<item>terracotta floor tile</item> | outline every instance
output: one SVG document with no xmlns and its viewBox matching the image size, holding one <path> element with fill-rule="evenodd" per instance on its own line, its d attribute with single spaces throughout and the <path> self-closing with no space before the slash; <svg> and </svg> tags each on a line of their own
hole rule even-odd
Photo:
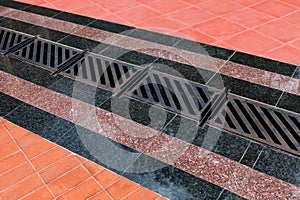
<svg viewBox="0 0 300 200">
<path fill-rule="evenodd" d="M 69 0 L 57 0 L 59 1 L 52 2 L 50 3 L 54 6 L 60 9 L 63 9 L 65 11 L 69 11 L 76 10 L 86 7 L 93 4 L 88 1 L 76 0 L 72 0 L 72 2 L 71 4 Z"/>
<path fill-rule="evenodd" d="M 240 51 L 250 53 L 254 51 L 258 54 L 261 54 L 282 45 L 282 43 L 276 41 L 269 37 L 263 35 L 257 32 L 253 31 L 250 30 L 237 35 L 223 42 L 228 43 L 235 48 Z M 265 45 L 260 45 L 263 44 Z"/>
<path fill-rule="evenodd" d="M 0 193 L 0 198 L 13 200 L 14 199 L 16 200 L 21 198 L 22 197 L 38 188 L 43 185 L 43 183 L 41 179 L 39 178 L 37 174 L 34 174 L 34 175 L 27 178 L 19 182 L 15 185 L 7 189 L 6 189 Z"/>
<path fill-rule="evenodd" d="M 124 179 L 122 179 L 114 184 L 108 188 L 107 187 L 107 192 L 115 199 L 121 199 L 138 188 L 141 187 L 135 183 L 123 178 Z"/>
<path fill-rule="evenodd" d="M 179 10 L 183 8 L 189 7 L 190 5 L 180 0 L 174 0 L 170 1 L 162 0 L 157 0 L 150 3 L 149 2 L 148 6 L 157 11 L 161 13 L 162 14 L 167 14 L 171 12 Z"/>
<path fill-rule="evenodd" d="M 90 161 L 88 161 L 82 165 L 89 171 L 91 175 L 94 175 L 105 169 L 106 168 L 104 168 L 101 166 L 94 163 Z"/>
<path fill-rule="evenodd" d="M 60 147 L 56 147 L 36 157 L 31 161 L 34 166 L 35 166 L 37 170 L 39 170 L 53 163 L 54 162 L 63 158 L 70 154 L 71 153 L 64 149 L 63 149 Z"/>
<path fill-rule="evenodd" d="M 102 189 L 96 182 L 94 179 L 90 179 L 85 182 L 79 185 L 70 191 L 58 198 L 58 200 L 62 200 L 79 199 L 86 199 L 92 196 L 98 192 Z"/>
<path fill-rule="evenodd" d="M 81 164 L 79 160 L 74 156 L 73 155 L 64 158 L 40 171 L 40 174 L 41 176 L 44 180 L 47 183 L 55 179 L 61 175 L 73 169 L 77 166 Z"/>
<path fill-rule="evenodd" d="M 38 142 L 30 146 L 29 146 L 22 148 L 23 151 L 29 159 L 30 159 L 45 152 L 46 151 L 54 147 L 55 145 L 52 143 L 44 139 L 43 139 Z"/>
<path fill-rule="evenodd" d="M 26 162 L 26 158 L 24 156 L 22 152 L 18 152 L 16 153 L 11 155 L 2 160 L 0 160 L 0 174 L 2 174 L 8 170 L 9 170 L 25 162 Z"/>
<path fill-rule="evenodd" d="M 233 0 L 231 1 L 245 6 L 250 6 L 254 4 L 256 4 L 262 1 L 265 1 L 263 0 Z"/>
<path fill-rule="evenodd" d="M 97 18 L 108 15 L 109 13 L 110 15 L 110 12 L 101 7 L 100 7 L 96 5 L 91 5 L 89 6 L 75 10 L 74 9 L 73 13 L 81 15 L 86 16 L 87 12 L 89 16 L 89 17 L 96 18 Z"/>
<path fill-rule="evenodd" d="M 195 7 L 187 7 L 189 8 L 182 9 L 176 12 L 171 13 L 169 16 L 181 22 L 189 25 L 193 25 L 198 24 L 204 21 L 215 18 L 217 16 L 213 14 L 202 9 Z"/>
<path fill-rule="evenodd" d="M 148 30 L 155 31 L 153 32 L 167 33 L 176 31 L 180 29 L 183 29 L 187 27 L 187 25 L 175 21 L 171 18 L 166 16 L 159 16 L 161 17 L 154 18 L 144 22 L 135 24 L 139 27 L 144 28 L 145 28 Z"/>
<path fill-rule="evenodd" d="M 195 5 L 200 4 L 208 0 L 181 0 L 183 1 L 190 4 Z"/>
<path fill-rule="evenodd" d="M 245 28 L 235 23 L 225 19 L 221 18 L 217 18 L 199 24 L 192 27 L 196 30 L 203 33 L 207 34 L 207 35 L 217 39 L 220 40 L 222 40 L 231 37 L 231 36 L 240 32 L 244 30 Z"/>
<path fill-rule="evenodd" d="M 281 0 L 279 1 L 284 2 L 291 5 L 291 6 L 295 6 L 299 8 L 300 8 L 300 1 L 290 0 Z"/>
<path fill-rule="evenodd" d="M 46 187 L 43 187 L 39 189 L 30 194 L 23 199 L 21 200 L 40 200 L 38 199 L 45 200 L 52 200 L 53 198 L 53 197 L 49 191 Z"/>
<path fill-rule="evenodd" d="M 295 26 L 288 23 L 286 23 L 280 20 L 277 20 L 261 26 L 256 28 L 255 30 L 262 33 L 267 35 L 273 38 L 281 41 L 285 43 L 300 38 L 300 26 Z"/>
<path fill-rule="evenodd" d="M 141 5 L 138 1 L 126 0 L 118 1 L 120 0 L 112 0 L 108 1 L 106 0 L 90 0 L 92 1 L 103 8 L 104 8 L 109 11 L 113 13 L 123 10 L 128 10 L 133 7 L 136 7 Z"/>
<path fill-rule="evenodd" d="M 95 176 L 96 180 L 104 187 L 106 187 L 110 185 L 116 181 L 120 178 L 120 176 L 108 170 L 104 170 L 102 171 L 96 175 Z"/>
<path fill-rule="evenodd" d="M 48 186 L 55 196 L 58 196 L 63 193 L 79 184 L 90 177 L 90 176 L 86 170 L 81 166 L 79 166 L 53 181 L 48 184 Z"/>
<path fill-rule="evenodd" d="M 35 173 L 34 169 L 31 166 L 28 162 L 26 163 L 24 163 L 24 164 L 13 169 L 12 170 L 5 173 L 0 176 L 0 191 L 6 188 L 7 187 L 12 185 L 16 183 L 16 182 L 21 180 Z"/>
<path fill-rule="evenodd" d="M 13 140 L 8 133 L 8 132 L 4 134 L 1 134 L 0 137 L 0 147 L 3 145 L 8 144 L 6 143 L 15 142 Z"/>
<path fill-rule="evenodd" d="M 271 1 L 265 0 L 267 1 L 264 1 L 251 7 L 252 8 L 263 13 L 265 13 L 275 17 L 280 17 L 285 15 L 291 12 L 296 10 L 297 8 L 290 6 L 279 1 Z"/>
<path fill-rule="evenodd" d="M 300 62 L 298 58 L 300 57 L 300 49 L 298 49 L 288 45 L 284 45 L 286 46 L 283 46 L 267 53 L 264 55 L 266 56 L 273 59 L 277 59 L 290 63 L 298 65 L 300 65 Z"/>
<path fill-rule="evenodd" d="M 203 3 L 198 5 L 198 7 L 210 12 L 214 13 L 214 14 L 219 16 L 220 15 L 224 15 L 235 11 L 240 10 L 245 7 L 242 6 L 237 4 L 236 4 L 231 1 L 227 0 L 222 0 L 222 2 L 215 3 L 217 2 L 214 0 L 209 0 Z"/>
<path fill-rule="evenodd" d="M 18 151 L 19 149 L 19 148 L 15 142 L 12 142 L 5 144 L 0 147 L 0 160 L 11 154 L 12 154 Z"/>
<path fill-rule="evenodd" d="M 282 18 L 281 19 L 282 21 L 287 22 L 296 26 L 300 26 L 300 11 L 293 13 Z"/>
<path fill-rule="evenodd" d="M 4 124 L 1 123 L 0 126 L 0 134 L 6 131 L 7 131 L 7 130 Z"/>
<path fill-rule="evenodd" d="M 149 190 L 145 188 L 141 187 L 141 188 L 131 194 L 127 197 L 126 196 L 125 200 L 134 200 L 141 199 L 154 200 L 158 198 L 160 196 L 158 195 L 152 191 Z"/>
<path fill-rule="evenodd" d="M 20 128 L 21 129 L 20 127 L 6 120 L 5 120 L 3 124 L 4 124 L 6 128 L 10 131 L 16 128 Z"/>
<path fill-rule="evenodd" d="M 161 14 L 147 7 L 143 6 L 139 6 L 128 10 L 121 11 L 116 13 L 118 16 L 119 17 L 134 24 L 149 20 L 150 19 L 154 18 L 160 15 L 162 15 Z"/>
<path fill-rule="evenodd" d="M 253 9 L 247 9 L 240 10 L 229 14 L 224 17 L 227 19 L 229 19 L 233 21 L 238 24 L 251 28 L 258 25 L 265 23 L 271 20 L 276 19 L 274 17 L 261 13 Z"/>
<path fill-rule="evenodd" d="M 39 136 L 35 134 L 31 133 L 30 133 L 28 134 L 27 134 L 20 138 L 16 139 L 17 142 L 20 147 L 22 148 L 33 145 L 39 142 L 39 140 L 40 142 L 42 138 Z"/>
<path fill-rule="evenodd" d="M 10 128 L 9 131 L 14 139 L 17 140 L 25 136 L 26 134 L 27 136 L 30 132 L 20 127 L 16 126 L 14 128 Z"/>
<path fill-rule="evenodd" d="M 290 45 L 295 47 L 296 48 L 300 49 L 300 39 L 296 40 L 290 43 Z"/>
<path fill-rule="evenodd" d="M 112 200 L 112 199 L 107 192 L 103 191 L 99 193 L 89 199 L 90 200 Z"/>
<path fill-rule="evenodd" d="M 182 38 L 184 38 L 190 40 L 200 41 L 204 43 L 208 43 L 210 44 L 215 42 L 216 40 L 204 34 L 194 30 L 195 29 L 190 28 L 186 28 L 186 29 L 181 30 L 178 32 L 178 36 Z"/>
</svg>

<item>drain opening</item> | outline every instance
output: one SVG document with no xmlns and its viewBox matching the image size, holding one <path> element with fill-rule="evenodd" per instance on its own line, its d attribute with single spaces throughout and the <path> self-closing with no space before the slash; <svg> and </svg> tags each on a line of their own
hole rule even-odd
<svg viewBox="0 0 300 200">
<path fill-rule="evenodd" d="M 209 123 L 229 131 L 237 134 L 283 150 L 299 156 L 300 154 L 300 117 L 293 113 L 275 108 L 264 104 L 252 101 L 233 95 L 229 95 L 228 101 L 224 107 L 215 117 L 211 119 Z"/>
</svg>

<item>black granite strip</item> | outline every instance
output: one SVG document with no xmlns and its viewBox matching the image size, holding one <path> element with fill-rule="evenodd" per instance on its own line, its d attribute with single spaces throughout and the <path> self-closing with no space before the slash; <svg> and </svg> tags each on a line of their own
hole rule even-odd
<svg viewBox="0 0 300 200">
<path fill-rule="evenodd" d="M 61 11 L 48 8 L 41 7 L 39 6 L 32 5 L 28 7 L 27 6 L 24 10 L 23 8 L 23 11 L 32 13 L 45 16 L 50 17 L 54 16 L 60 13 L 61 13 Z"/>
<path fill-rule="evenodd" d="M 30 4 L 23 3 L 11 0 L 1 0 L 0 3 L 1 6 L 8 7 L 20 10 L 22 10 L 31 6 Z"/>
<path fill-rule="evenodd" d="M 175 76 L 203 84 L 206 84 L 215 73 L 211 71 L 203 69 L 198 68 L 193 66 L 180 63 L 174 61 L 161 58 L 157 59 L 152 65 L 152 69 L 158 71 Z"/>
<path fill-rule="evenodd" d="M 68 36 L 69 34 L 62 32 L 51 29 L 50 29 L 43 27 L 35 25 L 26 30 L 26 33 L 29 34 L 34 35 L 38 35 L 42 38 L 50 40 L 56 42 Z"/>
<path fill-rule="evenodd" d="M 26 33 L 26 29 L 27 30 L 31 27 L 35 25 L 28 23 L 27 23 L 20 21 L 8 18 L 1 18 L 0 21 L 0 27 L 3 27 L 14 30 Z"/>
<path fill-rule="evenodd" d="M 103 47 L 103 43 L 102 43 L 92 40 L 80 37 L 74 35 L 70 35 L 58 41 L 59 43 L 76 48 L 84 50 L 87 49 L 92 52 L 94 52 L 93 49 L 100 49 L 99 48 L 95 48 L 100 45 L 103 49 L 108 47 L 108 45 L 104 45 Z"/>
<path fill-rule="evenodd" d="M 5 94 L 1 92 L 0 93 L 0 115 L 1 117 L 6 115 L 10 112 L 13 111 L 13 110 L 21 105 L 22 105 L 23 102 L 16 99 Z"/>
<path fill-rule="evenodd" d="M 300 79 L 300 67 L 297 67 L 294 73 L 293 78 Z"/>
<path fill-rule="evenodd" d="M 73 127 L 74 127 L 74 124 L 59 117 L 53 115 L 37 108 L 27 104 L 23 104 L 23 105 L 8 114 L 4 118 L 12 122 L 17 125 L 18 125 L 47 139 L 53 142 L 57 141 L 62 135 Z"/>
<path fill-rule="evenodd" d="M 84 50 L 84 49 L 88 49 L 92 52 L 101 55 L 106 56 L 110 58 L 115 59 L 129 63 L 137 65 L 144 65 L 152 63 L 156 60 L 157 60 L 157 57 L 131 50 L 123 48 L 108 44 L 103 43 L 88 39 L 80 37 L 73 35 L 69 35 L 58 42 L 66 45 Z"/>
<path fill-rule="evenodd" d="M 18 77 L 28 81 L 44 87 L 47 87 L 51 85 L 63 77 L 59 75 L 55 77 L 51 76 L 50 77 L 50 72 L 39 67 L 34 66 L 30 64 L 16 60 L 17 59 L 9 58 L 3 59 L 3 57 L 0 57 L 0 70 Z"/>
<path fill-rule="evenodd" d="M 230 61 L 241 64 L 253 67 L 259 69 L 268 71 L 288 76 L 292 76 L 297 66 L 290 64 L 265 58 L 254 55 L 247 54 L 245 53 L 237 52 L 231 57 Z"/>
<path fill-rule="evenodd" d="M 95 19 L 88 17 L 83 16 L 70 13 L 66 12 L 63 12 L 57 15 L 53 16 L 53 18 L 69 22 L 76 23 L 74 24 L 86 25 L 94 21 L 95 21 Z"/>
<path fill-rule="evenodd" d="M 201 54 L 207 55 L 213 57 L 219 58 L 224 60 L 228 60 L 235 52 L 235 51 L 214 46 L 197 42 L 189 40 L 183 39 L 175 45 L 174 46 L 174 47 L 185 50 L 190 51 Z"/>
<path fill-rule="evenodd" d="M 283 108 L 300 114 L 300 96 L 288 93 L 284 93 L 279 102 L 277 105 L 277 107 Z"/>
<path fill-rule="evenodd" d="M 144 154 L 142 154 L 122 175 L 129 179 L 162 195 L 170 199 L 175 200 L 207 199 L 210 200 L 210 199 L 214 200 L 218 198 L 222 190 L 223 189 L 218 186 L 201 179 L 194 176 L 177 168 L 164 163 L 159 161 Z"/>
<path fill-rule="evenodd" d="M 118 97 L 112 97 L 107 101 L 99 107 L 105 110 L 116 114 L 131 120 L 157 130 L 160 130 L 174 118 L 175 114 L 171 113 L 168 111 L 158 107 L 154 105 L 150 105 L 144 102 L 139 101 L 126 97 L 116 98 Z"/>
<path fill-rule="evenodd" d="M 147 31 L 149 30 L 139 29 L 138 28 L 132 31 L 128 34 L 127 35 L 132 37 L 137 38 L 151 42 L 160 44 L 168 46 L 173 46 L 177 43 L 183 39 L 175 37 L 155 32 Z"/>
<path fill-rule="evenodd" d="M 109 98 L 111 97 L 112 93 L 110 91 L 90 85 L 65 77 L 64 77 L 49 87 L 52 90 L 68 96 L 77 99 L 95 106 L 98 107 Z"/>
<path fill-rule="evenodd" d="M 299 187 L 300 187 L 300 158 L 290 155 L 284 152 L 278 150 L 274 150 L 269 148 L 265 148 L 261 154 L 259 158 L 254 167 L 254 169 L 287 182 L 295 185 Z"/>
<path fill-rule="evenodd" d="M 220 74 L 216 74 L 208 84 L 208 86 L 214 87 L 216 88 L 223 89 L 225 88 L 230 89 L 231 93 L 245 97 L 262 102 L 272 105 L 275 105 L 279 99 L 282 93 L 282 91 L 263 86 L 253 83 L 248 82 L 243 80 Z"/>
<path fill-rule="evenodd" d="M 221 131 L 215 128 L 210 126 L 206 126 L 205 128 L 199 128 L 198 122 L 182 117 L 178 116 L 172 120 L 162 131 L 163 132 L 169 135 L 180 139 L 188 142 L 195 145 L 228 158 L 232 160 L 239 161 L 243 155 L 247 148 L 250 142 L 249 140 L 240 137 L 224 131 Z"/>
<path fill-rule="evenodd" d="M 251 142 L 250 146 L 249 147 L 243 157 L 241 161 L 241 163 L 252 168 L 255 163 L 257 159 L 264 147 L 261 145 L 257 143 Z"/>
</svg>

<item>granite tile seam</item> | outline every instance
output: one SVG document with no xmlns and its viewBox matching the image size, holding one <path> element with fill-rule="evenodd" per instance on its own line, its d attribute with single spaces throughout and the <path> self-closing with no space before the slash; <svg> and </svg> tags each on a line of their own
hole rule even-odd
<svg viewBox="0 0 300 200">
<path fill-rule="evenodd" d="M 208 181 L 221 187 L 228 186 L 228 190 L 245 198 L 253 198 L 252 194 L 257 194 L 263 190 L 263 193 L 259 194 L 263 198 L 269 197 L 274 194 L 283 198 L 297 199 L 300 188 L 296 186 L 254 170 L 241 164 L 219 155 L 195 146 L 126 119 L 70 97 L 60 94 L 11 75 L 4 72 L 0 72 L 1 82 L 0 87 L 0 91 L 15 98 L 19 99 L 36 107 L 77 124 L 90 130 L 105 136 L 117 142 L 145 153 L 161 161 L 172 164 L 181 169 L 198 177 Z M 229 187 L 228 181 L 245 185 L 244 189 L 240 191 L 240 187 Z M 239 173 L 235 176 L 231 176 L 236 168 L 243 168 L 242 173 L 247 173 L 247 176 Z M 258 182 L 262 186 L 258 188 L 255 186 Z M 146 146 L 153 141 L 151 147 Z M 249 179 L 244 178 L 249 176 Z"/>
<path fill-rule="evenodd" d="M 232 77 L 261 85 L 293 94 L 300 95 L 300 80 L 287 76 L 251 67 L 244 65 L 226 61 L 218 58 L 211 57 L 205 53 L 205 50 L 203 49 L 204 54 L 200 54 L 173 47 L 170 51 L 170 47 L 163 45 L 150 42 L 139 39 L 113 33 L 64 21 L 23 11 L 17 10 L 16 12 L 9 16 L 10 18 L 45 27 L 71 34 L 81 37 L 94 40 L 108 44 L 112 43 L 117 46 L 128 49 L 155 56 L 181 63 L 191 65 L 199 68 L 221 73 Z M 0 6 L 0 9 L 6 8 Z"/>
</svg>

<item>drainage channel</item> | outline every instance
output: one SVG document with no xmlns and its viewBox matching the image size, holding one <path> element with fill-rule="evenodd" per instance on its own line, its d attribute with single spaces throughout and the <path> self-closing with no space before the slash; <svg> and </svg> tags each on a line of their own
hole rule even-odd
<svg viewBox="0 0 300 200">
<path fill-rule="evenodd" d="M 3 55 L 19 59 L 50 71 L 51 75 L 55 75 L 60 74 L 81 80 L 92 85 L 111 90 L 117 99 L 123 95 L 161 107 L 170 111 L 199 121 L 202 127 L 208 123 L 244 137 L 275 147 L 298 156 L 300 156 L 300 116 L 296 114 L 228 93 L 226 90 L 222 91 L 183 79 L 153 70 L 150 66 L 142 67 L 109 58 L 63 45 L 35 36 L 25 34 L 4 28 L 0 28 L 0 50 Z"/>
</svg>

